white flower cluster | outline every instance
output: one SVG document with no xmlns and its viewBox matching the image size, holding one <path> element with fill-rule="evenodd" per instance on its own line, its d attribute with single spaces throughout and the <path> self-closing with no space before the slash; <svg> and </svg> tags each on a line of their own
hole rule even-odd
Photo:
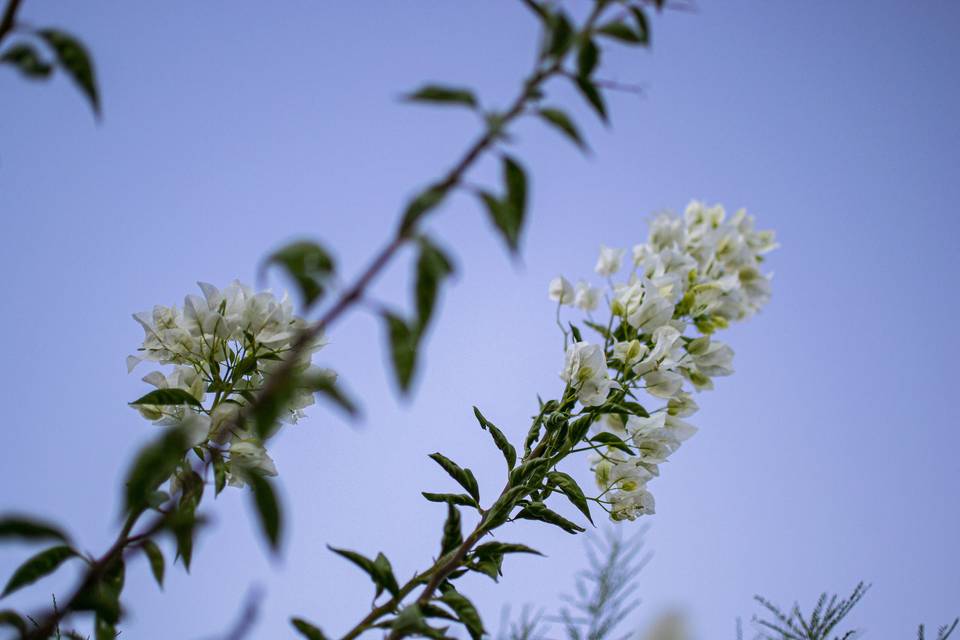
<svg viewBox="0 0 960 640">
<path fill-rule="evenodd" d="M 279 301 L 270 291 L 256 292 L 250 287 L 235 281 L 221 291 L 208 283 L 198 283 L 204 296 L 187 295 L 182 308 L 157 306 L 152 311 L 134 314 L 134 319 L 142 326 L 145 336 L 138 355 L 127 357 L 128 372 L 145 360 L 174 366 L 171 372 L 152 371 L 142 379 L 157 388 L 184 391 L 196 401 L 171 404 L 134 404 L 142 415 L 156 424 L 183 428 L 190 435 L 191 445 L 206 448 L 212 440 L 225 456 L 227 479 L 231 485 L 243 486 L 243 471 L 253 470 L 275 476 L 276 469 L 261 441 L 249 428 L 237 428 L 237 416 L 262 386 L 266 377 L 286 359 L 306 320 L 293 314 L 293 306 L 286 293 Z M 304 415 L 303 409 L 316 401 L 308 390 L 296 391 L 280 416 L 283 422 L 294 423 Z M 311 366 L 311 354 L 326 343 L 318 338 L 301 352 L 295 365 L 296 372 L 333 379 L 334 373 Z"/>
<path fill-rule="evenodd" d="M 608 288 L 597 288 L 580 281 L 575 288 L 563 277 L 550 282 L 548 296 L 560 306 L 572 306 L 587 312 L 587 325 L 603 336 L 603 345 L 579 340 L 568 346 L 561 378 L 583 407 L 604 413 L 606 421 L 597 423 L 598 429 L 619 437 L 614 446 L 597 446 L 597 455 L 592 461 L 602 500 L 614 520 L 632 519 L 654 511 L 654 501 L 646 482 L 659 474 L 659 466 L 697 429 L 683 420 L 699 408 L 688 391 L 713 388 L 712 377 L 732 374 L 733 349 L 711 337 L 715 331 L 754 314 L 770 299 L 770 275 L 762 272 L 763 255 L 777 247 L 772 231 L 754 231 L 754 219 L 742 210 L 728 218 L 723 208 L 693 201 L 682 216 L 662 213 L 652 221 L 648 241 L 632 248 L 632 266 L 623 282 L 613 280 L 622 271 L 626 249 L 602 247 L 594 271 L 607 280 Z M 665 406 L 649 413 L 631 400 L 638 389 L 666 402 Z M 592 318 L 602 299 L 606 299 L 610 318 L 605 322 Z"/>
</svg>

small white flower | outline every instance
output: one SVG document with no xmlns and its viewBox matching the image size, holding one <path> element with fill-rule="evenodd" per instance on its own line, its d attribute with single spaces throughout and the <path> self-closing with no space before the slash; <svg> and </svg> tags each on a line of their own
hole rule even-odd
<svg viewBox="0 0 960 640">
<path fill-rule="evenodd" d="M 574 303 L 575 295 L 572 285 L 563 276 L 558 276 L 549 283 L 548 293 L 549 299 L 557 302 L 562 305 L 570 305 Z"/>
<path fill-rule="evenodd" d="M 578 342 L 573 344 L 567 349 L 564 368 L 560 375 L 562 379 L 572 387 L 577 389 L 578 399 L 584 406 L 598 406 L 604 403 L 611 389 L 620 389 L 619 385 L 614 381 L 610 379 L 603 349 L 599 346 L 584 342 Z"/>
<path fill-rule="evenodd" d="M 597 309 L 601 295 L 601 290 L 590 286 L 585 282 L 579 281 L 576 286 L 573 305 L 585 311 L 592 311 Z"/>
<path fill-rule="evenodd" d="M 596 273 L 604 277 L 609 277 L 616 273 L 620 270 L 623 256 L 625 252 L 625 249 L 611 248 L 601 245 L 600 252 L 595 268 Z"/>
</svg>

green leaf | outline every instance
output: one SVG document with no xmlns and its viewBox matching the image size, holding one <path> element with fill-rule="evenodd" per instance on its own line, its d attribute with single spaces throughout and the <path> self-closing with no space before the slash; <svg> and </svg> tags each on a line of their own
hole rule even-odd
<svg viewBox="0 0 960 640">
<path fill-rule="evenodd" d="M 53 69 L 52 65 L 42 60 L 39 54 L 35 48 L 28 44 L 17 44 L 8 49 L 0 58 L 0 64 L 9 64 L 17 68 L 20 73 L 29 78 L 38 79 L 44 79 L 49 77 Z"/>
<path fill-rule="evenodd" d="M 111 627 L 119 620 L 121 611 L 120 599 L 125 579 L 125 564 L 122 558 L 117 558 L 108 565 L 97 580 L 86 582 L 73 604 L 74 608 L 79 611 L 94 611 L 99 625 L 101 621 Z"/>
<path fill-rule="evenodd" d="M 158 486 L 172 475 L 187 448 L 186 436 L 180 429 L 169 428 L 161 436 L 141 449 L 127 475 L 126 484 L 126 508 L 130 510 L 147 507 Z"/>
<path fill-rule="evenodd" d="M 213 462 L 215 485 L 215 496 L 222 492 L 226 485 L 227 475 L 227 462 L 219 455 L 215 455 Z"/>
<path fill-rule="evenodd" d="M 177 406 L 186 404 L 195 407 L 202 407 L 201 403 L 190 393 L 182 389 L 175 388 L 171 389 L 157 389 L 150 392 L 129 404 L 133 406 L 142 405 L 149 405 L 166 406 L 175 405 Z"/>
<path fill-rule="evenodd" d="M 588 520 L 593 524 L 592 518 L 586 498 L 582 490 L 577 483 L 574 478 L 565 473 L 557 471 L 552 471 L 547 474 L 547 479 L 550 484 L 558 489 L 565 494 L 572 504 L 585 515 Z"/>
<path fill-rule="evenodd" d="M 552 18 L 550 22 L 550 29 L 549 40 L 546 51 L 547 55 L 551 57 L 559 57 L 566 53 L 572 45 L 574 41 L 574 30 L 569 20 L 563 12 L 557 12 Z"/>
<path fill-rule="evenodd" d="M 527 486 L 539 483 L 551 463 L 549 458 L 538 457 L 522 463 L 510 472 L 509 477 L 510 484 L 513 486 Z"/>
<path fill-rule="evenodd" d="M 377 555 L 377 560 L 372 560 L 356 552 L 344 549 L 340 549 L 327 545 L 330 550 L 348 560 L 366 572 L 376 585 L 376 598 L 386 589 L 395 596 L 398 592 L 399 588 L 388 559 L 381 553 Z"/>
<path fill-rule="evenodd" d="M 425 102 L 437 104 L 466 106 L 470 108 L 477 108 L 478 102 L 475 96 L 470 90 L 465 88 L 436 85 L 426 85 L 414 92 L 404 97 L 407 101 Z"/>
<path fill-rule="evenodd" d="M 634 452 L 632 448 L 624 442 L 621 438 L 610 432 L 601 432 L 590 438 L 591 443 L 604 444 L 624 452 L 632 456 Z"/>
<path fill-rule="evenodd" d="M 88 99 L 95 114 L 99 117 L 100 113 L 100 104 L 94 69 L 90 56 L 85 46 L 70 34 L 62 31 L 50 29 L 38 30 L 37 35 L 44 40 L 53 49 L 60 67 L 71 77 Z"/>
<path fill-rule="evenodd" d="M 577 59 L 578 73 L 579 77 L 589 78 L 596 68 L 599 63 L 600 55 L 600 50 L 592 40 L 588 39 L 582 43 L 579 50 Z"/>
<path fill-rule="evenodd" d="M 423 615 L 418 604 L 414 603 L 401 610 L 399 614 L 395 617 L 391 625 L 391 630 L 401 637 L 418 634 L 427 636 L 436 637 L 435 630 L 430 627 L 423 619 Z"/>
<path fill-rule="evenodd" d="M 509 230 L 508 238 L 515 249 L 526 213 L 527 203 L 527 178 L 524 170 L 518 162 L 508 155 L 503 155 L 503 164 L 504 181 L 506 185 L 506 200 L 511 206 L 514 211 L 516 225 Z"/>
<path fill-rule="evenodd" d="M 16 628 L 20 633 L 25 635 L 28 628 L 26 623 L 18 613 L 12 610 L 4 610 L 0 612 L 0 626 L 10 626 Z"/>
<path fill-rule="evenodd" d="M 629 45 L 637 45 L 645 43 L 643 37 L 628 25 L 621 21 L 613 21 L 601 26 L 597 29 L 597 33 Z"/>
<path fill-rule="evenodd" d="M 47 549 L 31 557 L 16 570 L 7 583 L 0 597 L 1 598 L 52 573 L 65 561 L 70 558 L 78 555 L 72 548 L 66 545 L 59 545 Z"/>
<path fill-rule="evenodd" d="M 387 557 L 380 551 L 374 561 L 373 565 L 377 573 L 379 584 L 382 584 L 391 595 L 397 596 L 399 593 L 399 586 L 393 571 L 392 566 Z"/>
<path fill-rule="evenodd" d="M 327 640 L 327 638 L 319 628 L 301 618 L 295 617 L 289 619 L 293 627 L 304 637 L 308 640 Z"/>
<path fill-rule="evenodd" d="M 309 241 L 299 241 L 290 244 L 280 249 L 269 256 L 264 263 L 264 268 L 272 263 L 281 266 L 297 285 L 303 298 L 304 307 L 309 307 L 323 295 L 329 280 L 335 272 L 335 262 L 328 252 L 317 243 Z"/>
<path fill-rule="evenodd" d="M 481 619 L 474 605 L 464 596 L 460 593 L 451 589 L 442 595 L 439 600 L 448 606 L 455 612 L 460 621 L 464 624 L 473 640 L 479 640 L 485 632 Z"/>
<path fill-rule="evenodd" d="M 184 488 L 177 506 L 170 517 L 169 528 L 174 535 L 176 542 L 176 557 L 180 558 L 185 568 L 188 572 L 192 558 L 193 540 L 199 521 L 196 517 L 196 509 L 202 497 L 204 483 L 194 471 L 189 474 L 179 476 Z"/>
<path fill-rule="evenodd" d="M 438 452 L 429 455 L 436 462 L 454 479 L 479 503 L 480 497 L 478 484 L 471 470 L 462 468 L 458 465 Z"/>
<path fill-rule="evenodd" d="M 11 538 L 30 541 L 45 539 L 54 539 L 69 543 L 68 537 L 64 532 L 54 525 L 43 521 L 16 515 L 0 516 L 0 539 Z"/>
<path fill-rule="evenodd" d="M 429 324 L 433 311 L 440 284 L 443 280 L 454 272 L 452 264 L 448 257 L 426 237 L 421 237 L 419 241 L 420 251 L 416 267 L 415 297 L 417 312 L 417 332 L 422 335 Z"/>
<path fill-rule="evenodd" d="M 571 330 L 572 336 L 575 342 L 583 342 L 582 335 L 578 327 L 572 323 L 568 323 Z"/>
<path fill-rule="evenodd" d="M 165 561 L 162 552 L 157 544 L 150 540 L 146 540 L 142 545 L 142 548 L 149 561 L 152 573 L 158 585 L 162 588 L 164 579 L 165 567 Z"/>
<path fill-rule="evenodd" d="M 578 76 L 574 81 L 581 94 L 594 110 L 598 116 L 604 123 L 608 123 L 608 117 L 604 100 L 596 86 L 592 81 Z"/>
<path fill-rule="evenodd" d="M 416 223 L 427 213 L 439 205 L 444 199 L 449 188 L 435 185 L 426 189 L 413 198 L 408 205 L 404 213 L 400 227 L 402 235 L 406 236 L 412 231 Z"/>
<path fill-rule="evenodd" d="M 480 557 L 492 555 L 502 555 L 508 553 L 525 553 L 543 556 L 544 554 L 526 545 L 515 543 L 489 542 L 477 546 L 474 550 L 474 554 Z"/>
<path fill-rule="evenodd" d="M 431 502 L 439 502 L 450 503 L 463 506 L 478 508 L 479 506 L 476 500 L 465 494 L 443 494 L 437 493 L 421 492 L 424 497 Z"/>
<path fill-rule="evenodd" d="M 587 147 L 576 126 L 566 113 L 558 109 L 550 108 L 543 108 L 538 111 L 538 115 L 546 122 L 559 131 L 567 137 L 582 150 L 586 151 Z"/>
<path fill-rule="evenodd" d="M 96 617 L 94 627 L 96 640 L 114 640 L 119 636 L 114 624 L 104 618 L 98 616 Z"/>
<path fill-rule="evenodd" d="M 508 470 L 512 470 L 515 466 L 517 455 L 515 449 L 503 433 L 492 423 L 484 417 L 478 408 L 474 405 L 473 409 L 476 417 L 482 428 L 489 431 L 497 447 L 503 454 L 508 466 Z"/>
<path fill-rule="evenodd" d="M 304 376 L 301 382 L 302 387 L 323 396 L 334 403 L 338 407 L 352 417 L 360 413 L 355 401 L 344 392 L 337 383 L 337 373 L 327 370 L 322 370 L 321 372 Z"/>
<path fill-rule="evenodd" d="M 572 534 L 585 531 L 585 529 L 567 519 L 546 507 L 542 502 L 532 502 L 522 509 L 515 517 L 524 519 L 537 520 L 549 523 L 559 527 Z"/>
<path fill-rule="evenodd" d="M 279 544 L 282 525 L 282 519 L 280 505 L 270 482 L 262 475 L 258 473 L 249 473 L 245 478 L 251 486 L 254 504 L 263 533 L 273 551 L 277 551 Z"/>
<path fill-rule="evenodd" d="M 440 556 L 443 556 L 456 549 L 463 543 L 463 539 L 461 527 L 461 520 L 459 511 L 452 502 L 447 502 L 448 514 L 444 525 Z"/>
<path fill-rule="evenodd" d="M 503 237 L 511 251 L 515 253 L 517 250 L 526 212 L 527 190 L 527 182 L 525 173 L 521 166 L 512 158 L 505 155 L 503 159 L 503 179 L 506 192 L 502 200 L 488 192 L 482 190 L 477 193 L 486 207 L 493 223 Z"/>
<path fill-rule="evenodd" d="M 524 486 L 515 486 L 509 490 L 498 498 L 496 502 L 486 511 L 482 524 L 485 531 L 489 531 L 503 524 L 509 517 L 511 512 L 516 505 L 517 501 L 529 493 L 529 489 Z"/>
<path fill-rule="evenodd" d="M 636 24 L 636 30 L 637 34 L 640 39 L 640 43 L 646 46 L 649 46 L 650 40 L 650 30 L 647 18 L 644 12 L 638 7 L 633 6 L 629 9 L 634 17 Z"/>
<path fill-rule="evenodd" d="M 401 318 L 393 313 L 385 312 L 384 317 L 387 323 L 391 355 L 395 376 L 401 392 L 407 392 L 412 382 L 415 371 L 419 343 L 416 328 L 410 326 Z"/>
</svg>

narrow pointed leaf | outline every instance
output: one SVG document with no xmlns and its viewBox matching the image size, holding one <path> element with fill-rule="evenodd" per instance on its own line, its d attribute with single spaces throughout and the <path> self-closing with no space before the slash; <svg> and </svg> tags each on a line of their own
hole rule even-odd
<svg viewBox="0 0 960 640">
<path fill-rule="evenodd" d="M 439 288 L 442 281 L 453 273 L 453 266 L 446 254 L 427 238 L 423 236 L 420 240 L 420 252 L 418 257 L 416 269 L 415 296 L 417 312 L 417 333 L 422 334 L 428 326 L 432 316 Z"/>
<path fill-rule="evenodd" d="M 100 113 L 100 103 L 94 68 L 89 54 L 85 46 L 70 34 L 62 31 L 50 29 L 45 29 L 37 32 L 38 36 L 47 42 L 56 55 L 58 65 L 69 75 L 87 98 L 95 114 L 99 117 Z"/>
<path fill-rule="evenodd" d="M 515 449 L 506 437 L 495 425 L 485 418 L 478 408 L 474 405 L 473 409 L 476 417 L 482 428 L 489 431 L 497 447 L 503 454 L 508 466 L 508 470 L 512 470 L 515 466 L 517 455 Z"/>
<path fill-rule="evenodd" d="M 282 519 L 279 502 L 271 484 L 264 476 L 256 473 L 250 473 L 246 478 L 251 487 L 254 505 L 262 531 L 270 546 L 274 551 L 278 549 L 282 524 Z"/>
<path fill-rule="evenodd" d="M 395 376 L 401 392 L 407 392 L 412 382 L 415 371 L 418 347 L 418 336 L 416 331 L 397 315 L 390 313 L 385 313 L 384 318 L 387 324 L 390 349 Z"/>
<path fill-rule="evenodd" d="M 524 507 L 516 516 L 517 518 L 543 521 L 559 527 L 572 534 L 585 531 L 585 529 L 567 519 L 546 507 L 542 502 L 533 502 Z"/>
<path fill-rule="evenodd" d="M 36 79 L 44 79 L 49 77 L 53 70 L 53 66 L 42 59 L 37 51 L 33 46 L 26 44 L 18 44 L 11 47 L 0 57 L 0 64 L 8 64 L 16 68 L 20 73 L 29 78 Z"/>
<path fill-rule="evenodd" d="M 574 81 L 580 93 L 597 114 L 600 119 L 606 124 L 608 120 L 608 117 L 605 102 L 600 92 L 594 83 L 587 79 L 578 77 Z"/>
<path fill-rule="evenodd" d="M 445 494 L 425 492 L 421 492 L 425 499 L 431 502 L 441 502 L 477 508 L 479 506 L 476 500 L 465 494 Z"/>
<path fill-rule="evenodd" d="M 148 558 L 153 575 L 158 585 L 162 588 L 164 579 L 165 569 L 165 561 L 162 552 L 156 543 L 150 540 L 146 540 L 142 546 L 144 553 Z"/>
<path fill-rule="evenodd" d="M 68 536 L 55 525 L 39 520 L 16 515 L 0 516 L 0 539 L 16 539 L 29 541 L 47 539 L 53 539 L 68 543 Z"/>
<path fill-rule="evenodd" d="M 550 108 L 543 108 L 538 111 L 538 114 L 542 119 L 564 135 L 582 150 L 587 150 L 587 147 L 576 126 L 566 113 L 558 109 Z"/>
<path fill-rule="evenodd" d="M 281 267 L 299 288 L 305 307 L 309 307 L 324 294 L 330 279 L 335 272 L 335 262 L 326 249 L 313 241 L 297 241 L 283 247 L 269 256 L 264 263 L 264 267 L 275 264 Z"/>
<path fill-rule="evenodd" d="M 199 400 L 186 390 L 173 388 L 174 389 L 157 389 L 148 393 L 129 404 L 134 406 L 139 405 L 153 405 L 162 406 L 177 405 L 189 405 L 195 407 L 200 407 L 202 406 Z"/>
<path fill-rule="evenodd" d="M 460 87 L 454 87 L 439 85 L 426 85 L 415 91 L 404 98 L 409 101 L 433 103 L 443 105 L 457 105 L 466 106 L 470 108 L 475 108 L 479 105 L 474 94 L 468 89 Z"/>
<path fill-rule="evenodd" d="M 290 621 L 292 625 L 299 633 L 302 636 L 308 640 L 327 640 L 327 638 L 319 628 L 301 618 L 293 617 Z"/>
<path fill-rule="evenodd" d="M 452 503 L 448 503 L 448 514 L 444 525 L 440 557 L 458 548 L 463 542 L 460 513 L 457 508 Z"/>
<path fill-rule="evenodd" d="M 438 452 L 429 455 L 429 457 L 435 461 L 473 497 L 478 502 L 480 501 L 479 488 L 477 481 L 470 469 L 462 468 L 458 465 Z"/>
<path fill-rule="evenodd" d="M 31 557 L 16 570 L 7 583 L 0 597 L 4 597 L 15 591 L 36 581 L 54 572 L 62 563 L 78 554 L 70 547 L 65 545 L 58 545 L 45 550 Z"/>
<path fill-rule="evenodd" d="M 439 600 L 448 606 L 454 611 L 460 621 L 464 624 L 473 640 L 479 640 L 485 632 L 482 621 L 477 610 L 470 600 L 457 591 L 451 590 L 442 595 Z"/>
<path fill-rule="evenodd" d="M 565 494 L 572 504 L 586 516 L 589 521 L 593 524 L 592 518 L 586 498 L 582 490 L 577 483 L 574 478 L 565 473 L 554 471 L 547 474 L 547 479 L 550 484 L 558 489 Z"/>
</svg>

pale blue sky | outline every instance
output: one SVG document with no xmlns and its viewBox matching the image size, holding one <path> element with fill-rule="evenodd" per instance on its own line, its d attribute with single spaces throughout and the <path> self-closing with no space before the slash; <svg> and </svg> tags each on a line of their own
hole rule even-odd
<svg viewBox="0 0 960 640">
<path fill-rule="evenodd" d="M 326 543 L 388 554 L 404 576 L 435 553 L 443 511 L 418 496 L 449 485 L 425 454 L 438 449 L 474 468 L 488 493 L 500 482 L 502 461 L 472 418 L 472 404 L 518 438 L 539 393 L 555 393 L 562 354 L 545 288 L 552 275 L 589 276 L 600 243 L 629 245 L 644 238 L 649 213 L 700 198 L 746 208 L 779 234 L 783 248 L 771 257 L 775 298 L 762 315 L 728 333 L 739 372 L 700 398 L 699 431 L 652 485 L 659 503 L 648 542 L 657 555 L 640 578 L 640 624 L 671 605 L 687 610 L 702 638 L 732 638 L 735 616 L 752 613 L 752 593 L 810 602 L 821 589 L 848 590 L 861 578 L 875 586 L 853 618 L 876 638 L 910 638 L 917 622 L 939 623 L 960 613 L 960 562 L 956 550 L 960 436 L 955 391 L 957 292 L 960 123 L 960 10 L 955 2 L 702 1 L 698 14 L 674 13 L 655 19 L 653 52 L 619 51 L 608 58 L 603 76 L 646 86 L 645 96 L 612 95 L 613 129 L 598 127 L 565 87 L 555 86 L 556 103 L 572 104 L 596 153 L 586 160 L 552 133 L 527 123 L 518 129 L 516 152 L 532 171 L 532 211 L 520 265 L 511 263 L 472 201 L 453 200 L 430 224 L 460 268 L 430 339 L 414 403 L 398 401 L 386 371 L 379 325 L 361 312 L 336 327 L 318 361 L 336 368 L 366 407 L 366 421 L 356 428 L 321 408 L 273 444 L 290 523 L 282 561 L 271 564 L 250 521 L 244 494 L 231 490 L 206 507 L 216 523 L 201 537 L 190 577 L 177 567 L 160 593 L 142 560 L 129 565 L 125 638 L 195 638 L 228 628 L 252 582 L 267 590 L 256 638 L 291 637 L 286 617 L 302 614 L 336 635 L 361 616 L 370 598 L 364 578 L 324 548 Z M 308 234 L 335 248 L 345 273 L 353 273 L 386 237 L 405 197 L 448 165 L 477 129 L 468 114 L 400 105 L 396 96 L 428 79 L 474 85 L 487 105 L 504 104 L 531 60 L 534 26 L 517 1 L 448 0 L 260 3 L 241 1 L 138 3 L 26 1 L 24 20 L 71 29 L 89 43 L 97 62 L 105 110 L 100 126 L 65 79 L 37 86 L 0 70 L 0 225 L 5 367 L 0 372 L 6 411 L 0 461 L 0 505 L 68 521 L 82 547 L 100 552 L 116 529 L 118 488 L 129 458 L 155 431 L 125 405 L 146 388 L 123 364 L 142 336 L 130 313 L 194 293 L 195 281 L 253 280 L 260 257 L 286 239 Z M 502 538 L 533 543 L 550 556 L 509 560 L 500 587 L 478 578 L 467 587 L 493 627 L 504 602 L 553 604 L 583 561 L 579 540 L 543 526 L 515 525 Z M 377 284 L 387 300 L 406 300 L 410 266 L 405 256 Z M 11 598 L 11 604 L 35 606 L 72 583 L 67 569 L 56 579 Z M 0 573 L 8 575 L 29 550 L 0 549 Z M 493 172 L 483 165 L 472 178 L 480 182 Z"/>
</svg>

